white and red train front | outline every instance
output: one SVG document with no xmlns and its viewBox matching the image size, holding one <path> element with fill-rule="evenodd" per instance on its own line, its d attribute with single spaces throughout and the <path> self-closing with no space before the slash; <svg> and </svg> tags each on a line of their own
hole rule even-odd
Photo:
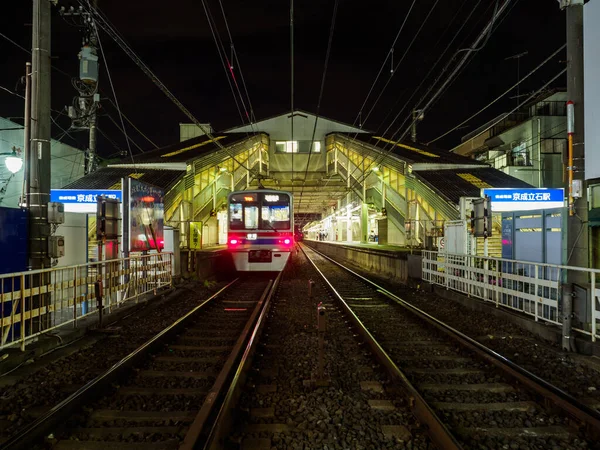
<svg viewBox="0 0 600 450">
<path fill-rule="evenodd" d="M 228 248 L 232 255 L 237 271 L 282 271 L 288 261 L 294 242 L 293 200 L 292 193 L 274 190 L 260 189 L 256 190 L 232 192 L 228 197 Z"/>
</svg>

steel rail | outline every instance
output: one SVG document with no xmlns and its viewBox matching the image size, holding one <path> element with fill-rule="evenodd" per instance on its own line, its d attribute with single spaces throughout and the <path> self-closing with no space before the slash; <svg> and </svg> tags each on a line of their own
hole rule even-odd
<svg viewBox="0 0 600 450">
<path fill-rule="evenodd" d="M 219 404 L 226 389 L 230 386 L 230 382 L 233 374 L 239 371 L 240 366 L 244 364 L 244 360 L 242 353 L 244 347 L 250 336 L 250 343 L 256 334 L 256 330 L 260 323 L 256 322 L 262 317 L 280 277 L 281 272 L 275 282 L 270 280 L 253 311 L 234 347 L 217 378 L 213 386 L 210 390 L 199 412 L 187 432 L 183 442 L 178 450 L 193 450 L 207 432 L 210 425 L 211 416 L 215 409 Z"/>
<path fill-rule="evenodd" d="M 118 362 L 106 371 L 87 383 L 38 419 L 16 433 L 0 446 L 0 450 L 27 449 L 33 448 L 35 443 L 39 441 L 54 430 L 65 418 L 70 416 L 83 406 L 92 402 L 106 393 L 112 384 L 125 376 L 135 367 L 142 363 L 149 352 L 163 345 L 165 341 L 178 333 L 187 324 L 188 320 L 237 282 L 239 277 L 231 282 L 166 328 Z"/>
<path fill-rule="evenodd" d="M 311 248 L 311 250 L 374 287 L 382 294 L 399 305 L 404 307 L 420 318 L 452 338 L 482 359 L 498 368 L 507 375 L 525 386 L 543 398 L 546 403 L 545 406 L 553 405 L 570 418 L 576 421 L 579 425 L 583 425 L 587 433 L 596 440 L 600 439 L 600 412 L 593 409 L 562 390 L 470 337 L 443 322 L 392 293 L 379 285 L 320 252 Z"/>
<path fill-rule="evenodd" d="M 235 411 L 242 393 L 243 388 L 252 365 L 256 348 L 264 326 L 266 322 L 266 317 L 270 310 L 271 305 L 271 301 L 277 289 L 283 273 L 281 271 L 273 284 L 273 287 L 266 300 L 263 308 L 248 342 L 240 363 L 237 369 L 224 400 L 221 405 L 207 439 L 206 443 L 203 448 L 206 450 L 219 450 L 225 447 L 225 440 L 231 430 L 234 419 Z M 180 446 L 180 450 L 184 448 Z"/>
<path fill-rule="evenodd" d="M 314 262 L 306 253 L 303 244 L 300 247 L 307 258 L 326 283 L 329 289 L 337 299 L 361 336 L 377 357 L 379 361 L 384 367 L 392 378 L 400 383 L 409 400 L 409 405 L 414 415 L 419 421 L 427 426 L 429 435 L 432 441 L 437 448 L 445 450 L 458 450 L 463 448 L 446 426 L 409 380 L 406 375 L 402 372 L 361 321 L 331 283 Z M 314 251 L 319 255 L 324 256 L 320 253 L 311 248 Z"/>
</svg>

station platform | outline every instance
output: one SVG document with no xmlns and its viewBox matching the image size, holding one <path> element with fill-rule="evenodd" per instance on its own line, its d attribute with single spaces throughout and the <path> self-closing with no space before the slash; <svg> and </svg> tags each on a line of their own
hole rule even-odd
<svg viewBox="0 0 600 450">
<path fill-rule="evenodd" d="M 420 254 L 420 249 L 409 248 L 390 244 L 381 244 L 369 242 L 370 243 L 354 242 L 330 241 L 324 241 L 304 239 L 303 242 L 311 242 L 322 244 L 334 245 L 344 247 L 353 247 L 359 249 L 388 253 L 401 254 Z"/>
</svg>

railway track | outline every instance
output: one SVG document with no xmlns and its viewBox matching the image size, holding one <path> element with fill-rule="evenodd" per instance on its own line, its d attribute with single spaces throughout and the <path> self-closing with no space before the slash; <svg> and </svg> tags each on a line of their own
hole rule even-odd
<svg viewBox="0 0 600 450">
<path fill-rule="evenodd" d="M 503 448 L 526 449 L 599 448 L 600 414 L 557 388 L 540 379 L 482 345 L 414 307 L 385 289 L 304 245 L 303 250 L 370 346 L 395 379 L 401 382 L 410 400 L 415 416 L 428 426 L 431 439 L 438 448 Z"/>
<path fill-rule="evenodd" d="M 235 280 L 97 377 L 4 444 L 2 448 L 13 449 L 22 448 L 87 449 L 191 449 L 202 441 L 214 418 L 215 412 L 238 366 L 242 363 L 245 346 L 256 336 L 256 324 L 264 309 L 268 305 L 280 279 L 270 276 Z"/>
</svg>

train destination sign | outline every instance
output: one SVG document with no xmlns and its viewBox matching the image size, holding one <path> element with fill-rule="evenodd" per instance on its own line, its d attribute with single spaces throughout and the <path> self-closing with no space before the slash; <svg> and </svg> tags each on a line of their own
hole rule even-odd
<svg viewBox="0 0 600 450">
<path fill-rule="evenodd" d="M 564 207 L 564 189 L 560 188 L 529 188 L 511 189 L 492 188 L 488 189 L 482 189 L 482 195 L 491 197 L 492 211 L 500 212 L 535 210 L 558 208 Z"/>
</svg>

